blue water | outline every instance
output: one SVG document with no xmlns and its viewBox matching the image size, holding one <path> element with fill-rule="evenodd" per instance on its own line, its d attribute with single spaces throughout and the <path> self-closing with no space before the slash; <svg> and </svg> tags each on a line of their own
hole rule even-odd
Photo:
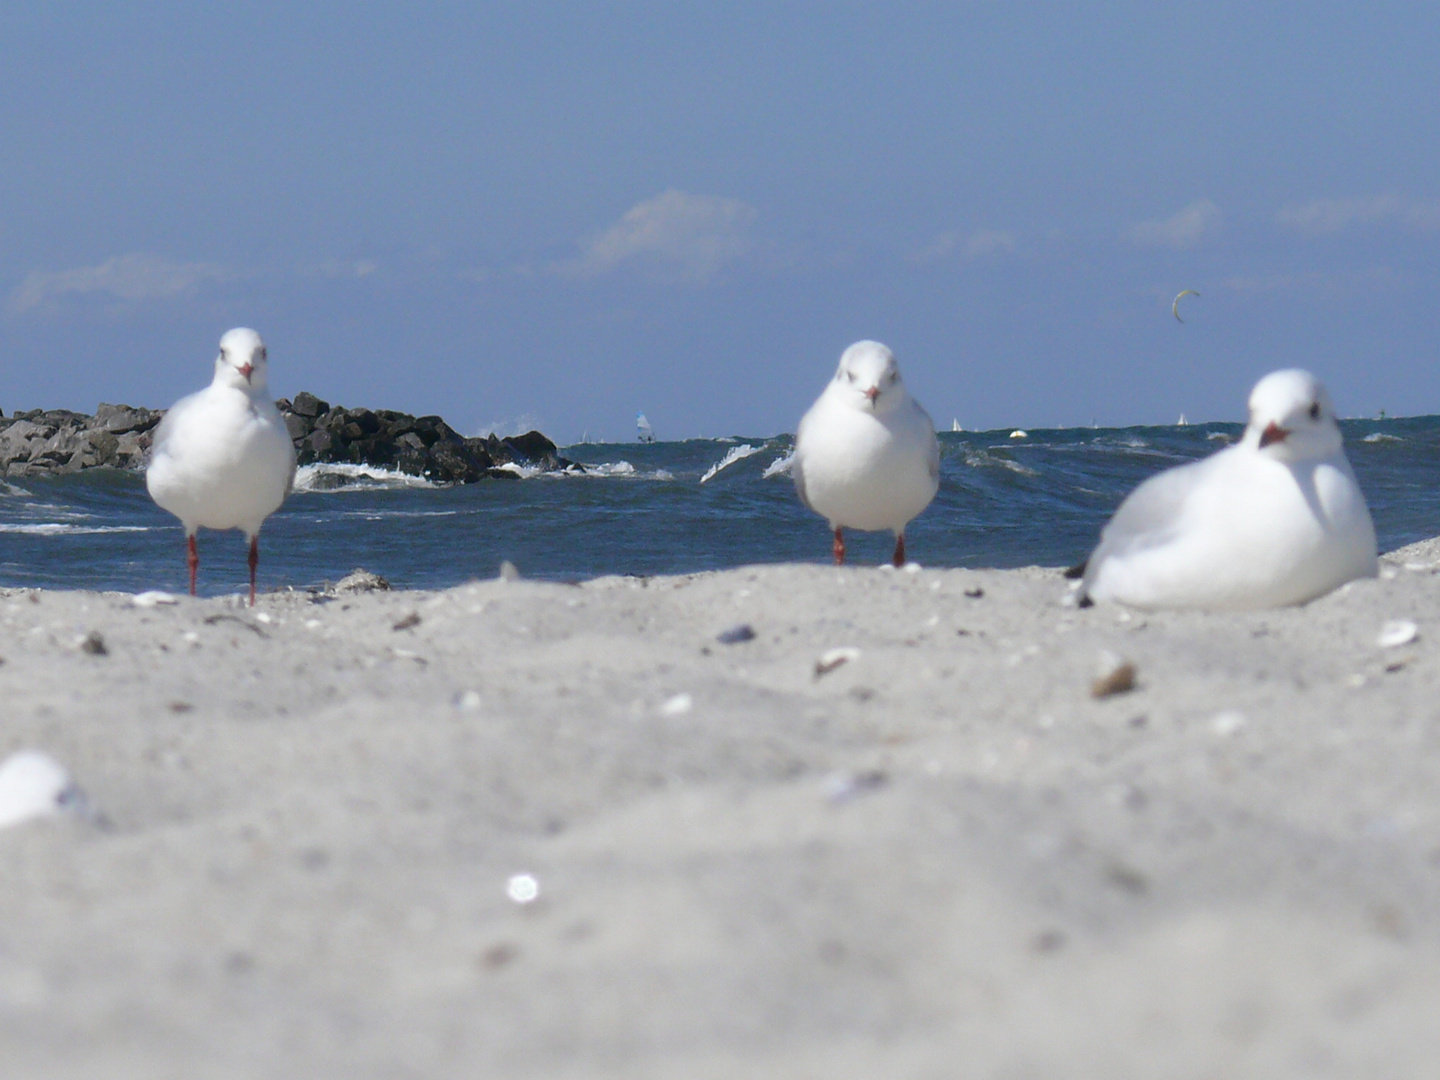
<svg viewBox="0 0 1440 1080">
<path fill-rule="evenodd" d="M 335 490 L 317 490 L 325 477 L 305 470 L 296 493 L 267 523 L 261 539 L 261 587 L 306 586 L 337 580 L 356 566 L 380 573 L 398 587 L 443 587 L 495 574 L 502 559 L 511 561 L 528 577 L 571 581 L 604 574 L 654 575 L 724 568 L 750 563 L 829 560 L 830 539 L 824 522 L 799 505 L 787 474 L 763 475 L 790 452 L 789 436 L 770 439 L 696 440 L 674 443 L 580 445 L 564 451 L 570 458 L 602 468 L 590 476 L 538 476 L 444 489 L 409 485 L 395 477 L 356 481 Z M 1129 490 L 1156 471 L 1209 454 L 1242 431 L 1238 424 L 1031 431 L 1027 439 L 1010 439 L 1008 431 L 942 434 L 941 493 L 906 533 L 910 556 L 926 566 L 1002 567 L 1070 564 L 1087 554 L 1107 517 Z M 0 585 L 131 590 L 186 588 L 182 534 L 177 522 L 149 502 L 141 475 L 98 470 L 70 476 L 0 482 Z M 1440 417 L 1343 422 L 1350 457 L 1374 514 L 1382 551 L 1440 533 Z M 201 532 L 201 591 L 209 595 L 238 591 L 247 578 L 240 534 Z M 887 559 L 892 542 L 886 534 L 849 534 L 850 559 L 874 565 Z M 730 454 L 736 459 L 700 482 Z"/>
</svg>

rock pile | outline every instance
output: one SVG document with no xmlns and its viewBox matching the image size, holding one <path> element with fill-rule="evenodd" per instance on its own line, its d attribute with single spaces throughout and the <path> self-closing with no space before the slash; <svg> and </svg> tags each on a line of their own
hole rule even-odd
<svg viewBox="0 0 1440 1080">
<path fill-rule="evenodd" d="M 17 412 L 8 417 L 0 417 L 0 475 L 12 477 L 51 473 L 66 473 L 92 467 L 139 469 L 145 464 L 153 432 L 164 412 L 128 406 L 101 404 L 94 417 L 65 410 L 33 410 Z"/>
<path fill-rule="evenodd" d="M 398 471 L 440 483 L 470 483 L 486 477 L 515 479 L 526 470 L 557 471 L 582 468 L 559 455 L 555 444 L 537 430 L 513 437 L 465 438 L 437 416 L 416 417 L 393 411 L 333 407 L 309 393 L 299 393 L 292 401 L 281 399 L 277 403 L 295 445 L 299 464 L 346 463 Z M 141 469 L 146 464 L 154 430 L 165 411 L 102 403 L 93 417 L 65 410 L 33 410 L 0 417 L 0 475 L 12 477 L 71 472 L 94 467 Z"/>
<path fill-rule="evenodd" d="M 580 468 L 559 455 L 555 444 L 538 431 L 501 439 L 492 434 L 485 438 L 465 438 L 438 416 L 416 417 L 394 411 L 338 408 L 304 391 L 291 400 L 276 401 L 296 447 L 299 464 L 348 463 L 397 471 L 441 483 L 470 483 L 484 477 L 517 478 L 523 468 L 538 468 L 545 472 Z"/>
</svg>

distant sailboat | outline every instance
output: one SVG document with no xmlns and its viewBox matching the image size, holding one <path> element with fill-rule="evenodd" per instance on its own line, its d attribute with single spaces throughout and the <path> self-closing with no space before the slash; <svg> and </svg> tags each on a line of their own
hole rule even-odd
<svg viewBox="0 0 1440 1080">
<path fill-rule="evenodd" d="M 1182 411 L 1177 421 L 1177 426 L 1188 426 L 1189 423 L 1184 413 Z"/>
<path fill-rule="evenodd" d="M 958 419 L 952 419 L 952 425 L 951 432 L 963 432 L 965 429 L 959 424 Z"/>
<path fill-rule="evenodd" d="M 655 438 L 652 426 L 642 411 L 637 414 L 637 441 L 641 443 L 653 443 Z"/>
</svg>

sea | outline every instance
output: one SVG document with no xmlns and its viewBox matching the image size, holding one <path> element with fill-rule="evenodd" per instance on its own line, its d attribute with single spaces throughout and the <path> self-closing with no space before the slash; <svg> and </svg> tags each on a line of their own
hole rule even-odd
<svg viewBox="0 0 1440 1080">
<path fill-rule="evenodd" d="M 317 587 L 364 567 L 399 588 L 441 588 L 495 576 L 506 561 L 527 578 L 571 582 L 604 575 L 684 574 L 761 563 L 830 561 L 830 536 L 825 522 L 799 504 L 787 470 L 792 437 L 732 437 L 641 444 L 582 443 L 561 450 L 585 470 L 568 474 L 529 473 L 450 488 L 354 465 L 301 468 L 294 493 L 261 532 L 260 586 L 267 589 Z M 1208 455 L 1241 435 L 1241 424 L 1210 423 L 1164 426 L 942 432 L 940 494 L 907 531 L 907 551 L 923 566 L 986 568 L 1073 564 L 1088 554 L 1106 520 L 1131 488 L 1163 469 Z M 182 592 L 186 587 L 183 534 L 177 521 L 150 502 L 142 474 L 93 469 L 66 476 L 0 480 L 0 587 Z M 1347 450 L 1373 514 L 1382 551 L 1440 534 L 1440 416 L 1342 421 Z M 248 578 L 241 535 L 201 531 L 200 591 L 207 596 L 239 592 Z M 893 542 L 887 534 L 847 533 L 850 562 L 875 565 L 887 561 Z"/>
</svg>

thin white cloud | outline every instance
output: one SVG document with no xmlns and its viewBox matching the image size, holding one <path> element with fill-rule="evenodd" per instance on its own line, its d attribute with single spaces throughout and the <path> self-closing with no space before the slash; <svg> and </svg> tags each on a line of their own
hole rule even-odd
<svg viewBox="0 0 1440 1080">
<path fill-rule="evenodd" d="M 1420 230 L 1440 230 L 1440 200 L 1410 200 L 1392 193 L 1366 197 L 1314 199 L 1306 203 L 1285 205 L 1276 216 L 1281 225 L 1307 236 L 1332 235 L 1354 226 L 1390 222 Z"/>
<path fill-rule="evenodd" d="M 367 277 L 376 273 L 380 267 L 377 261 L 370 259 L 346 260 L 331 258 L 301 268 L 300 272 L 308 276 L 336 279 L 351 278 L 358 279 Z"/>
<path fill-rule="evenodd" d="M 211 263 L 182 263 L 154 254 L 139 252 L 110 258 L 99 265 L 52 272 L 33 271 L 8 298 L 8 307 L 12 312 L 21 313 L 45 307 L 72 295 L 83 296 L 100 293 L 128 304 L 151 300 L 171 298 L 191 293 L 203 282 L 224 279 L 229 276 L 222 266 Z"/>
<path fill-rule="evenodd" d="M 759 214 L 754 207 L 735 199 L 709 195 L 694 195 L 671 189 L 630 208 L 616 223 L 581 242 L 578 256 L 551 265 L 552 270 L 570 276 L 593 279 L 629 264 L 645 264 L 690 281 L 708 280 L 728 264 L 744 257 L 755 247 L 751 229 Z"/>
<path fill-rule="evenodd" d="M 1215 233 L 1223 223 L 1223 213 L 1217 205 L 1207 198 L 1203 198 L 1188 205 L 1176 213 L 1166 218 L 1138 223 L 1128 228 L 1125 233 L 1126 238 L 1136 245 L 1150 247 L 1167 247 L 1179 250 L 1193 247 Z"/>
<path fill-rule="evenodd" d="M 1249 276 L 1234 276 L 1219 281 L 1221 288 L 1243 295 L 1258 296 L 1274 293 L 1348 295 L 1363 291 L 1387 290 L 1402 282 L 1400 276 L 1392 267 L 1377 265 L 1351 272 L 1338 274 L 1316 271 Z"/>
<path fill-rule="evenodd" d="M 1012 234 L 998 230 L 980 230 L 967 235 L 956 231 L 948 231 L 940 234 L 926 247 L 914 255 L 914 261 L 924 263 L 940 261 L 958 252 L 960 257 L 968 261 L 992 255 L 1009 253 L 1016 249 L 1016 241 Z"/>
</svg>

